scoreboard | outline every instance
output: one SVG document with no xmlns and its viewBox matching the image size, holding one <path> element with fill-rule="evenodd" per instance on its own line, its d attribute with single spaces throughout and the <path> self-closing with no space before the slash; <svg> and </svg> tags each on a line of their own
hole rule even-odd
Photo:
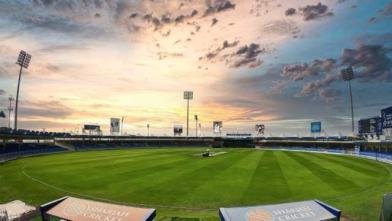
<svg viewBox="0 0 392 221">
<path fill-rule="evenodd" d="M 378 116 L 376 117 L 368 118 L 359 120 L 358 125 L 359 134 L 364 135 L 381 135 L 383 127 L 382 126 L 382 118 Z"/>
<path fill-rule="evenodd" d="M 381 110 L 382 124 L 383 129 L 385 129 L 392 128 L 392 107 L 388 107 L 390 108 L 386 108 Z"/>
</svg>

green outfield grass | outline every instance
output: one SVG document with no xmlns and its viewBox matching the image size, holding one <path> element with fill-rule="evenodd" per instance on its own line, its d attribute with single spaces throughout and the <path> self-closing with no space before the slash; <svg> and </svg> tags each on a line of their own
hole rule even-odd
<svg viewBox="0 0 392 221">
<path fill-rule="evenodd" d="M 144 204 L 158 209 L 158 220 L 173 220 L 169 217 L 180 217 L 201 218 L 201 220 L 217 220 L 217 208 L 222 207 L 267 204 L 312 199 L 320 199 L 340 209 L 355 220 L 373 221 L 378 219 L 379 210 L 383 193 L 392 192 L 392 166 L 374 161 L 344 156 L 308 153 L 247 149 L 214 149 L 214 151 L 224 151 L 228 153 L 209 158 L 196 156 L 206 148 L 169 148 L 165 149 L 136 149 L 75 152 L 26 158 L 0 164 L 0 203 L 16 199 L 20 199 L 35 206 L 66 195 L 103 200 L 108 200 L 130 205 Z"/>
</svg>

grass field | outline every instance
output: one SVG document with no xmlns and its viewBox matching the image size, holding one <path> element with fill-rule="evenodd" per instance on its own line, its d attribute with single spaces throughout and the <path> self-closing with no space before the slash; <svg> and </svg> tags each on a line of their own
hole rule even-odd
<svg viewBox="0 0 392 221">
<path fill-rule="evenodd" d="M 344 156 L 322 154 L 246 149 L 221 149 L 213 151 L 225 151 L 226 153 L 208 159 L 196 155 L 206 148 L 170 148 L 166 149 L 131 149 L 62 153 L 21 159 L 0 164 L 0 202 L 6 202 L 17 198 L 34 205 L 39 205 L 65 195 L 70 195 L 101 200 L 108 200 L 130 205 L 144 204 L 158 209 L 158 220 L 173 220 L 169 217 L 178 217 L 201 218 L 201 220 L 217 220 L 217 208 L 222 207 L 267 204 L 312 199 L 320 199 L 340 209 L 354 220 L 374 221 L 378 219 L 379 209 L 383 192 L 392 192 L 392 166 L 373 161 Z"/>
</svg>

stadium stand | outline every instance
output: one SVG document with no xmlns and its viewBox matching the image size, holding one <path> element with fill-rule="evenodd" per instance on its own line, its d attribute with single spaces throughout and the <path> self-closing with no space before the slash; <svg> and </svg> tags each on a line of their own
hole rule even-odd
<svg viewBox="0 0 392 221">
<path fill-rule="evenodd" d="M 21 156 L 36 155 L 36 154 L 51 153 L 63 151 L 65 151 L 65 149 L 54 145 L 53 144 L 39 143 L 6 143 L 2 145 L 0 145 L 0 161 L 4 161 L 4 160 L 16 158 Z"/>
<path fill-rule="evenodd" d="M 71 137 L 71 134 L 67 133 L 51 132 L 38 131 L 21 129 L 15 130 L 5 127 L 0 127 L 0 134 L 5 135 L 18 135 L 35 136 L 62 137 Z"/>
</svg>

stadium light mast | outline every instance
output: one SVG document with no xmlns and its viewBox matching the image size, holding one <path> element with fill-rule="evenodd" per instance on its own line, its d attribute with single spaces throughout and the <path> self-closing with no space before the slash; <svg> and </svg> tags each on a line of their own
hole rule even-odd
<svg viewBox="0 0 392 221">
<path fill-rule="evenodd" d="M 11 112 L 13 111 L 12 104 L 13 100 L 14 102 L 14 98 L 10 96 L 8 99 L 9 100 L 8 115 L 8 128 L 11 128 Z"/>
<path fill-rule="evenodd" d="M 21 50 L 18 58 L 16 64 L 20 65 L 20 68 L 18 81 L 16 97 L 15 106 L 15 111 L 14 126 L 14 130 L 17 130 L 17 125 L 18 109 L 19 93 L 21 77 L 23 68 L 28 68 L 31 59 L 31 55 L 22 50 Z"/>
<path fill-rule="evenodd" d="M 123 127 L 125 118 L 126 118 L 126 116 L 122 116 L 121 121 L 121 135 L 124 135 Z"/>
<path fill-rule="evenodd" d="M 193 91 L 184 91 L 184 99 L 187 100 L 187 134 L 186 134 L 188 138 L 189 134 L 189 100 L 192 100 L 193 98 Z"/>
<path fill-rule="evenodd" d="M 348 82 L 349 92 L 350 98 L 351 108 L 352 128 L 352 135 L 356 134 L 355 133 L 354 128 L 354 117 L 353 102 L 352 91 L 351 84 L 351 80 L 355 79 L 354 78 L 354 72 L 352 67 L 351 66 L 347 68 L 341 70 L 341 73 L 343 80 Z"/>
<path fill-rule="evenodd" d="M 149 138 L 150 134 L 150 130 L 149 132 L 150 126 L 149 122 L 148 124 L 147 122 L 147 135 Z"/>
<path fill-rule="evenodd" d="M 194 118 L 196 122 L 196 137 L 198 137 L 198 115 L 194 115 Z"/>
</svg>

